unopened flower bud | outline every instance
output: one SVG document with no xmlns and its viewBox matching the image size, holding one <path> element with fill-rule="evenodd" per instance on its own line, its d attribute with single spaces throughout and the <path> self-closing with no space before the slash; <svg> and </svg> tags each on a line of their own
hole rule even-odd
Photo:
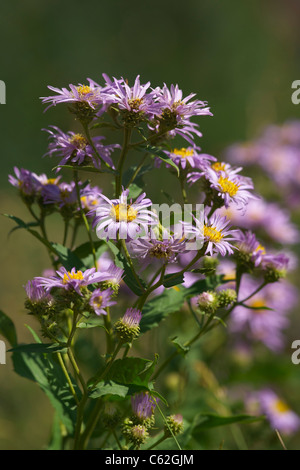
<svg viewBox="0 0 300 470">
<path fill-rule="evenodd" d="M 166 419 L 167 423 L 165 427 L 165 435 L 169 436 L 173 435 L 177 435 L 181 433 L 183 430 L 183 418 L 181 414 L 177 414 L 175 415 L 171 415 Z"/>
<path fill-rule="evenodd" d="M 233 303 L 237 300 L 237 295 L 235 290 L 233 289 L 225 289 L 218 292 L 218 303 L 220 307 L 226 307 Z"/>
<path fill-rule="evenodd" d="M 216 293 L 212 291 L 208 291 L 200 294 L 197 300 L 198 305 L 201 311 L 205 313 L 211 313 L 215 312 L 218 306 L 218 301 Z"/>
<path fill-rule="evenodd" d="M 142 315 L 141 311 L 137 309 L 133 308 L 128 308 L 123 316 L 120 320 L 116 322 L 115 326 L 115 330 L 117 335 L 121 341 L 125 342 L 132 342 L 136 338 L 137 338 L 140 332 L 140 328 L 139 325 Z"/>
</svg>

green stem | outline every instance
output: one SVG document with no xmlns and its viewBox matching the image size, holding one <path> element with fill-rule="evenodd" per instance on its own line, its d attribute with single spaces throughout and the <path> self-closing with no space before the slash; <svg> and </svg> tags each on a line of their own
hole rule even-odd
<svg viewBox="0 0 300 470">
<path fill-rule="evenodd" d="M 120 450 L 123 450 L 120 442 L 117 435 L 115 430 L 113 428 L 112 433 L 115 439 Z"/>
<path fill-rule="evenodd" d="M 116 189 L 115 187 L 116 194 L 116 198 L 120 198 L 119 197 L 121 193 L 122 185 L 122 173 L 125 160 L 129 147 L 130 143 L 129 145 L 131 134 L 131 129 L 124 127 L 124 131 L 123 144 L 121 153 L 120 158 L 118 163 L 116 179 Z"/>
<path fill-rule="evenodd" d="M 124 251 L 125 256 L 129 264 L 136 281 L 143 293 L 145 290 L 141 283 L 141 282 L 135 270 L 134 266 L 127 248 L 126 243 L 124 239 L 121 240 L 121 244 Z"/>
<path fill-rule="evenodd" d="M 97 270 L 97 263 L 95 247 L 93 241 L 90 227 L 88 222 L 83 208 L 82 205 L 80 194 L 79 182 L 78 177 L 78 171 L 74 169 L 74 178 L 76 190 L 78 204 L 79 206 L 81 216 L 88 235 L 89 240 L 91 247 L 94 265 L 94 266 Z"/>
<path fill-rule="evenodd" d="M 108 307 L 106 310 L 107 314 L 103 316 L 104 320 L 104 324 L 106 332 L 106 342 L 107 354 L 112 354 L 113 350 L 114 352 L 114 348 L 113 329 L 111 320 L 110 311 Z"/>
<path fill-rule="evenodd" d="M 179 450 L 182 450 L 177 439 L 169 425 L 162 411 L 155 398 L 156 397 L 152 397 L 154 400 L 156 404 L 156 406 L 163 419 L 164 422 L 169 431 L 175 442 Z"/>
<path fill-rule="evenodd" d="M 57 353 L 57 356 L 61 367 L 65 376 L 72 394 L 75 400 L 77 405 L 79 405 L 79 401 L 77 396 L 73 385 L 67 370 L 62 357 L 61 353 Z"/>
<path fill-rule="evenodd" d="M 188 199 L 186 191 L 184 184 L 185 178 L 181 171 L 179 176 L 181 191 L 184 204 L 186 204 L 188 203 Z"/>
<path fill-rule="evenodd" d="M 238 304 L 242 304 L 246 301 L 248 300 L 261 290 L 268 284 L 265 280 L 255 291 L 244 299 L 238 302 Z"/>
<path fill-rule="evenodd" d="M 109 170 L 113 171 L 113 170 L 109 164 L 101 157 L 94 144 L 92 139 L 88 125 L 84 123 L 82 123 L 87 139 L 94 152 L 98 158 Z"/>
<path fill-rule="evenodd" d="M 69 226 L 69 219 L 68 219 L 66 220 L 65 221 L 64 233 L 63 242 L 63 246 L 66 246 L 67 239 Z"/>
<path fill-rule="evenodd" d="M 149 154 L 150 153 L 146 153 L 144 157 L 142 159 L 140 163 L 134 172 L 132 176 L 127 185 L 127 188 L 133 183 L 142 167 L 145 161 Z"/>
<path fill-rule="evenodd" d="M 145 450 L 151 450 L 161 443 L 169 437 L 167 436 L 164 434 L 164 435 L 148 448 Z"/>
</svg>

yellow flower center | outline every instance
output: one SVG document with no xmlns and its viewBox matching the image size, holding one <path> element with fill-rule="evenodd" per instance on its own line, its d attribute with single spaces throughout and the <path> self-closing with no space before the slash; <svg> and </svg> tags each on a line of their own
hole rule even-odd
<svg viewBox="0 0 300 470">
<path fill-rule="evenodd" d="M 47 183 L 45 184 L 56 184 L 57 180 L 58 179 L 52 178 L 48 179 L 47 178 Z"/>
<path fill-rule="evenodd" d="M 80 198 L 82 203 L 85 208 L 89 208 L 92 204 L 92 206 L 97 204 L 97 200 L 96 199 L 92 200 L 90 200 L 87 196 L 83 196 Z"/>
<path fill-rule="evenodd" d="M 69 140 L 70 143 L 78 148 L 83 149 L 85 148 L 88 142 L 87 141 L 85 137 L 81 134 L 74 134 Z"/>
<path fill-rule="evenodd" d="M 183 148 L 179 149 L 175 148 L 172 152 L 173 153 L 176 155 L 180 156 L 182 158 L 187 158 L 188 156 L 192 156 L 194 152 L 193 153 L 193 149 L 189 149 Z"/>
<path fill-rule="evenodd" d="M 266 307 L 266 304 L 264 299 L 262 298 L 256 298 L 258 299 L 251 300 L 249 304 L 249 306 L 254 308 L 253 312 L 256 314 L 260 314 L 265 312 L 266 311 L 262 308 Z"/>
<path fill-rule="evenodd" d="M 240 186 L 231 181 L 226 177 L 221 177 L 223 176 L 219 177 L 218 182 L 221 187 L 223 192 L 228 193 L 231 197 L 235 196 L 238 191 L 239 187 Z"/>
<path fill-rule="evenodd" d="M 266 254 L 266 251 L 264 247 L 260 244 L 259 244 L 255 250 L 255 252 L 261 251 L 263 253 L 261 254 Z"/>
<path fill-rule="evenodd" d="M 93 302 L 96 307 L 99 308 L 102 306 L 103 301 L 103 297 L 101 296 L 97 296 L 93 298 Z"/>
<path fill-rule="evenodd" d="M 116 222 L 123 221 L 130 222 L 136 219 L 137 215 L 137 210 L 133 209 L 132 206 L 122 203 L 124 204 L 118 204 L 112 207 L 110 214 L 114 219 Z"/>
<path fill-rule="evenodd" d="M 86 85 L 82 85 L 82 86 L 77 87 L 77 90 L 79 94 L 85 96 L 85 95 L 90 93 L 92 91 L 90 87 L 91 86 Z"/>
<path fill-rule="evenodd" d="M 210 238 L 208 239 L 212 242 L 213 242 L 217 243 L 221 241 L 224 236 L 221 231 L 218 231 L 215 227 L 209 226 L 204 225 L 203 229 L 204 237 Z"/>
<path fill-rule="evenodd" d="M 216 162 L 211 165 L 211 167 L 216 171 L 225 171 L 226 164 L 222 162 Z"/>
<path fill-rule="evenodd" d="M 82 271 L 77 271 L 79 272 L 71 273 L 69 270 L 67 274 L 65 272 L 63 279 L 63 284 L 67 284 L 71 279 L 76 280 L 83 280 L 84 278 Z"/>
<path fill-rule="evenodd" d="M 128 103 L 132 110 L 137 110 L 135 111 L 139 110 L 139 107 L 143 101 L 143 99 L 141 98 L 137 98 L 133 99 L 129 99 L 128 102 Z"/>
<path fill-rule="evenodd" d="M 289 406 L 283 401 L 279 399 L 275 402 L 274 407 L 274 408 L 277 412 L 281 413 L 285 413 L 290 410 Z"/>
</svg>

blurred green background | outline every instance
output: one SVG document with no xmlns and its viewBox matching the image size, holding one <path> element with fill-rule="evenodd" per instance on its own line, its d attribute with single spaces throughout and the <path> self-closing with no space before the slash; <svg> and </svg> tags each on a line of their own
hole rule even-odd
<svg viewBox="0 0 300 470">
<path fill-rule="evenodd" d="M 42 157 L 46 150 L 48 135 L 40 130 L 53 123 L 68 131 L 72 123 L 70 115 L 60 106 L 44 113 L 39 97 L 48 95 L 47 85 L 62 87 L 72 83 L 84 82 L 89 77 L 102 83 L 102 73 L 117 77 L 123 76 L 131 81 L 140 73 L 142 82 L 150 81 L 153 86 L 178 83 L 186 95 L 194 91 L 198 98 L 208 101 L 214 116 L 198 119 L 204 136 L 199 143 L 204 151 L 217 156 L 228 144 L 253 137 L 267 123 L 281 123 L 290 118 L 300 118 L 300 108 L 291 103 L 291 83 L 300 77 L 300 4 L 298 0 L 252 0 L 247 2 L 208 0 L 165 1 L 112 0 L 108 2 L 92 0 L 86 4 L 77 0 L 69 1 L 14 0 L 10 2 L 2 2 L 0 21 L 0 79 L 5 81 L 7 89 L 7 104 L 0 107 L 1 167 L 1 211 L 27 218 L 14 189 L 7 182 L 7 173 L 12 173 L 14 165 L 35 171 L 50 173 L 54 161 Z M 51 425 L 52 413 L 47 400 L 36 386 L 16 376 L 8 356 L 8 365 L 0 365 L 0 449 L 40 449 L 47 441 Z M 1 308 L 15 320 L 20 341 L 31 339 L 24 323 L 34 324 L 23 312 L 24 293 L 22 285 L 48 266 L 46 252 L 26 233 L 17 232 L 8 239 L 7 234 L 14 225 L 2 217 L 0 239 L 0 270 Z M 149 192 L 153 192 L 163 184 L 159 176 Z M 52 226 L 53 237 L 57 229 Z"/>
</svg>

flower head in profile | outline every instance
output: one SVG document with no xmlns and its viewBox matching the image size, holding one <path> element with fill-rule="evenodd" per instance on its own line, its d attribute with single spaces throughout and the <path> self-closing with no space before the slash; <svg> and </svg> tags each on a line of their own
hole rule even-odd
<svg viewBox="0 0 300 470">
<path fill-rule="evenodd" d="M 103 160 L 112 168 L 114 168 L 113 162 L 110 156 L 115 149 L 121 147 L 117 144 L 103 145 L 102 140 L 106 138 L 102 136 L 97 136 L 92 138 L 94 149 L 89 143 L 85 136 L 79 133 L 70 132 L 66 133 L 53 125 L 51 130 L 46 130 L 50 135 L 50 141 L 46 155 L 62 157 L 62 159 L 59 163 L 59 165 L 73 164 L 80 165 L 87 165 L 92 164 L 95 168 L 100 169 L 101 165 L 101 161 L 96 153 L 95 154 L 94 148 Z"/>
<path fill-rule="evenodd" d="M 173 160 L 175 164 L 183 169 L 190 168 L 188 167 L 203 169 L 210 162 L 215 160 L 215 157 L 210 155 L 201 153 L 201 149 L 196 146 L 188 146 L 190 147 L 174 148 L 169 151 L 165 151 L 166 155 L 172 160 Z M 170 165 L 166 164 L 167 168 Z"/>
<path fill-rule="evenodd" d="M 111 289 L 103 290 L 99 289 L 95 289 L 92 294 L 89 301 L 89 304 L 92 308 L 96 315 L 107 315 L 107 311 L 104 309 L 106 308 L 116 304 L 116 302 L 111 300 L 113 294 L 113 290 Z"/>
<path fill-rule="evenodd" d="M 248 263 L 253 263 L 254 266 L 257 267 L 261 264 L 266 254 L 266 249 L 260 243 L 257 239 L 255 234 L 250 231 L 245 231 L 240 230 L 238 233 L 238 239 L 236 244 L 238 249 L 238 253 L 237 255 L 240 260 L 243 259 L 243 263 L 250 264 Z"/>
<path fill-rule="evenodd" d="M 69 89 L 65 88 L 60 89 L 52 86 L 48 86 L 48 89 L 56 93 L 57 94 L 45 97 L 41 97 L 43 104 L 49 104 L 45 111 L 51 107 L 61 103 L 77 104 L 77 103 L 85 105 L 95 110 L 101 105 L 105 107 L 110 100 L 105 90 L 92 80 L 88 78 L 87 80 L 88 84 L 79 84 L 76 86 L 72 84 L 69 85 Z"/>
<path fill-rule="evenodd" d="M 248 341 L 262 343 L 269 349 L 275 352 L 281 351 L 284 345 L 284 336 L 283 334 L 289 323 L 287 314 L 295 305 L 297 298 L 295 290 L 292 285 L 284 281 L 274 284 L 268 284 L 243 303 L 247 306 L 237 305 L 231 313 L 230 328 L 233 333 L 244 334 Z M 261 283 L 256 280 L 254 281 L 250 276 L 244 275 L 240 288 L 238 301 L 246 299 L 260 287 Z"/>
<path fill-rule="evenodd" d="M 268 388 L 261 391 L 257 393 L 257 397 L 261 408 L 261 412 L 265 414 L 271 425 L 273 429 L 277 429 L 281 433 L 288 435 L 292 434 L 298 431 L 300 427 L 300 417 L 289 407 L 287 403 L 283 400 L 272 390 Z"/>
<path fill-rule="evenodd" d="M 142 317 L 142 313 L 139 309 L 135 308 L 128 308 L 122 318 L 116 322 L 115 327 L 116 333 L 120 341 L 125 342 L 131 342 L 138 337 L 139 333 L 140 333 L 140 329 L 139 325 Z"/>
<path fill-rule="evenodd" d="M 173 86 L 173 83 L 169 89 L 165 83 L 163 88 L 157 87 L 154 91 L 157 103 L 159 103 L 161 110 L 160 115 L 152 122 L 151 127 L 155 132 L 162 133 L 168 132 L 171 138 L 178 134 L 193 145 L 194 134 L 201 138 L 202 134 L 198 129 L 198 125 L 190 121 L 193 116 L 208 115 L 212 115 L 209 108 L 207 107 L 207 103 L 199 100 L 192 100 L 196 95 L 193 93 L 183 98 L 183 92 L 179 89 L 178 85 Z"/>
<path fill-rule="evenodd" d="M 47 292 L 46 292 L 45 288 L 41 286 L 37 280 L 38 279 L 34 279 L 32 280 L 27 282 L 25 286 L 24 287 L 26 292 L 27 298 L 30 302 L 35 304 L 37 303 L 48 302 L 52 300 L 51 295 Z"/>
<path fill-rule="evenodd" d="M 141 85 L 140 80 L 140 76 L 138 75 L 135 80 L 134 84 L 131 88 L 128 84 L 127 81 L 122 78 L 121 80 L 113 79 L 113 81 L 109 79 L 105 76 L 108 82 L 108 89 L 110 93 L 113 104 L 117 105 L 119 109 L 122 113 L 125 124 L 129 126 L 137 124 L 140 121 L 144 119 L 150 119 L 160 111 L 160 105 L 154 101 L 154 95 L 152 91 L 149 92 L 150 82 Z"/>
<path fill-rule="evenodd" d="M 81 289 L 89 285 L 98 283 L 107 279 L 107 275 L 104 273 L 97 272 L 95 268 L 88 269 L 84 271 L 78 270 L 77 272 L 76 268 L 72 268 L 71 271 L 67 271 L 63 266 L 60 269 L 56 271 L 56 275 L 47 278 L 45 277 L 37 277 L 35 278 L 37 285 L 41 286 L 45 288 L 46 292 L 50 292 L 52 288 L 61 288 L 67 290 L 73 290 L 77 292 L 77 294 L 82 295 Z"/>
<path fill-rule="evenodd" d="M 155 213 L 147 209 L 152 203 L 150 199 L 144 197 L 147 195 L 143 192 L 134 202 L 128 199 L 129 190 L 124 190 L 119 199 L 110 200 L 106 196 L 101 195 L 104 202 L 95 208 L 94 213 L 96 212 L 93 222 L 93 227 L 97 226 L 97 235 L 99 238 L 114 239 L 134 239 L 149 232 L 149 227 L 157 223 L 157 217 Z"/>
<path fill-rule="evenodd" d="M 26 169 L 22 168 L 21 169 L 14 167 L 15 176 L 9 175 L 8 179 L 10 184 L 19 189 L 22 195 L 27 198 L 35 198 L 39 192 L 42 186 L 40 179 L 38 175 Z"/>
<path fill-rule="evenodd" d="M 142 392 L 132 396 L 131 400 L 132 408 L 134 415 L 138 417 L 141 420 L 145 420 L 151 418 L 154 412 L 156 405 L 156 403 L 154 399 L 146 392 Z"/>
<path fill-rule="evenodd" d="M 65 206 L 69 206 L 74 205 L 77 201 L 77 194 L 75 182 L 71 181 L 70 183 L 62 182 L 58 184 L 47 183 L 42 187 L 41 195 L 45 204 L 57 204 L 61 208 Z"/>
<path fill-rule="evenodd" d="M 132 241 L 130 245 L 132 250 L 133 256 L 146 261 L 147 263 L 151 263 L 157 260 L 161 261 L 164 263 L 172 263 L 177 261 L 177 257 L 180 253 L 184 253 L 186 249 L 186 243 L 184 239 L 177 239 L 173 236 L 169 236 L 168 238 L 158 239 L 145 239 L 143 238 Z"/>
</svg>

